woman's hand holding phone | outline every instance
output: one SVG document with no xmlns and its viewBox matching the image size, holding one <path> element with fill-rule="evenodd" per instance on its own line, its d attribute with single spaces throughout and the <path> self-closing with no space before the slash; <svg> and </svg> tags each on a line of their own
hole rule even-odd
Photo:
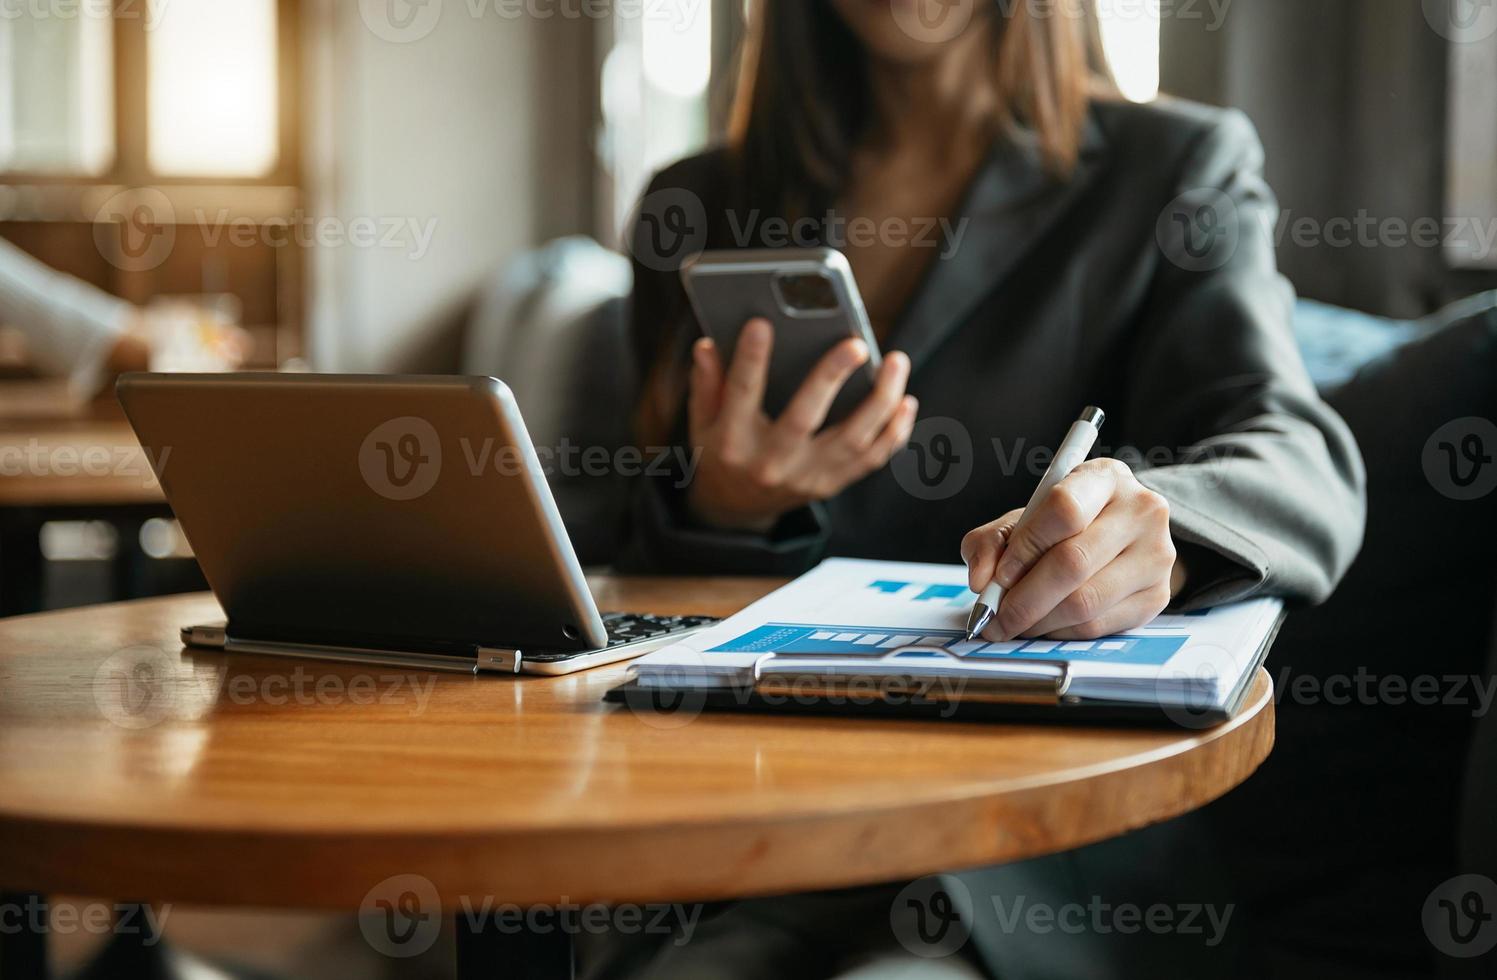
<svg viewBox="0 0 1497 980">
<path fill-rule="evenodd" d="M 762 409 L 774 337 L 769 321 L 758 318 L 747 323 L 738 339 L 732 365 L 724 365 L 716 344 L 704 337 L 693 347 L 688 410 L 691 441 L 703 454 L 686 498 L 695 519 L 721 529 L 766 532 L 785 514 L 812 502 L 831 498 L 851 484 L 882 468 L 910 439 L 918 407 L 916 399 L 905 394 L 911 364 L 904 354 L 894 351 L 883 359 L 872 394 L 844 421 L 823 429 L 829 410 L 846 380 L 870 357 L 866 344 L 856 338 L 843 341 L 822 357 L 778 419 L 770 419 Z"/>
</svg>

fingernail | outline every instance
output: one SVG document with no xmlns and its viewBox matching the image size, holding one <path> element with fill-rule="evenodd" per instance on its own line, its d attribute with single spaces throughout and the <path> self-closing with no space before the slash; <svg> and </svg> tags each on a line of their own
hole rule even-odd
<svg viewBox="0 0 1497 980">
<path fill-rule="evenodd" d="M 918 414 L 920 403 L 918 399 L 914 396 L 907 396 L 907 401 L 909 405 L 909 410 L 912 415 Z"/>
<path fill-rule="evenodd" d="M 1003 559 L 999 564 L 995 577 L 1000 586 L 1006 589 L 1011 588 L 1016 582 L 1021 569 L 1020 563 L 1015 559 Z"/>
</svg>

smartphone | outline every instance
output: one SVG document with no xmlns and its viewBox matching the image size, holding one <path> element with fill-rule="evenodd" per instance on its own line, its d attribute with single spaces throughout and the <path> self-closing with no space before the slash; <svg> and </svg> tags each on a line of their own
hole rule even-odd
<svg viewBox="0 0 1497 980">
<path fill-rule="evenodd" d="M 684 287 L 704 333 L 716 343 L 725 364 L 731 363 L 740 330 L 751 318 L 767 318 L 775 331 L 763 409 L 774 419 L 781 414 L 817 362 L 837 344 L 851 337 L 865 341 L 871 356 L 846 382 L 828 414 L 828 425 L 847 417 L 871 392 L 882 359 L 850 267 L 844 255 L 831 248 L 790 249 L 707 251 L 682 269 Z"/>
</svg>

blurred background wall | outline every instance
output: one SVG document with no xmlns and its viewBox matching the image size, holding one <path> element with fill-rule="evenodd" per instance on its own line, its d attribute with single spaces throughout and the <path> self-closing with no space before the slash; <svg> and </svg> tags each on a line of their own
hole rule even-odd
<svg viewBox="0 0 1497 980">
<path fill-rule="evenodd" d="M 594 22 L 584 19 L 468 16 L 462 4 L 450 4 L 428 33 L 405 41 L 398 30 L 375 33 L 385 16 L 354 3 L 320 0 L 310 5 L 316 41 L 311 60 L 317 82 L 310 93 L 319 127 L 312 155 L 315 194 L 327 212 L 353 220 L 361 215 L 412 218 L 421 224 L 409 248 L 331 249 L 315 270 L 318 304 L 309 323 L 313 360 L 343 370 L 375 373 L 430 358 L 478 283 L 511 255 L 549 238 L 592 230 L 593 173 L 589 139 L 596 87 Z M 419 235 L 428 233 L 430 247 L 422 251 Z"/>
<path fill-rule="evenodd" d="M 733 54 L 742 30 L 744 0 L 160 0 L 34 0 L 0 21 L 0 234 L 63 269 L 140 303 L 162 296 L 222 296 L 257 337 L 256 365 L 306 364 L 331 371 L 455 370 L 465 314 L 476 292 L 512 258 L 559 235 L 582 233 L 614 246 L 635 194 L 653 169 L 716 138 L 735 75 Z M 1110 56 L 1130 98 L 1148 99 L 1158 92 L 1243 108 L 1258 124 L 1267 148 L 1269 175 L 1285 208 L 1279 259 L 1302 295 L 1389 316 L 1415 316 L 1497 283 L 1495 250 L 1397 244 L 1388 227 L 1424 220 L 1497 222 L 1497 117 L 1489 109 L 1497 81 L 1497 8 L 1476 0 L 1096 0 Z M 1372 247 L 1340 247 L 1325 240 L 1329 222 L 1376 221 L 1381 239 Z M 138 261 L 126 252 L 166 227 L 175 243 L 160 261 Z M 260 229 L 237 244 L 219 234 L 224 216 Z M 1322 235 L 1308 242 L 1293 234 L 1296 220 L 1314 221 Z M 283 224 L 307 232 L 299 238 L 264 233 Z M 379 243 L 349 243 L 371 227 Z"/>
<path fill-rule="evenodd" d="M 1430 218 L 1492 222 L 1497 183 L 1497 151 L 1489 130 L 1464 138 L 1487 119 L 1496 119 L 1497 78 L 1491 71 L 1497 47 L 1486 27 L 1491 14 L 1475 0 L 1257 0 L 1231 3 L 1218 30 L 1206 18 L 1166 17 L 1162 23 L 1162 88 L 1168 93 L 1245 110 L 1258 127 L 1267 151 L 1267 174 L 1289 221 L 1308 217 L 1320 224 L 1365 214 L 1388 227 Z M 1372 248 L 1296 244 L 1291 225 L 1280 238 L 1280 265 L 1304 296 L 1389 316 L 1419 316 L 1458 297 L 1497 286 L 1490 249 L 1457 264 L 1444 248 L 1401 247 L 1387 240 Z M 1458 195 L 1449 177 L 1461 162 L 1451 148 L 1461 146 L 1468 181 L 1480 182 L 1486 193 Z"/>
</svg>

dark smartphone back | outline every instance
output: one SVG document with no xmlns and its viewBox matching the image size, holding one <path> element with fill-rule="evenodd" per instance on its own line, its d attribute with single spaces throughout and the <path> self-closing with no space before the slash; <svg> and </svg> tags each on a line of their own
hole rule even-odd
<svg viewBox="0 0 1497 980">
<path fill-rule="evenodd" d="M 748 321 L 759 316 L 770 321 L 774 329 L 774 344 L 763 407 L 771 417 L 778 417 L 820 358 L 837 344 L 852 336 L 864 340 L 870 352 L 870 360 L 851 376 L 833 404 L 827 423 L 836 423 L 852 412 L 870 394 L 881 357 L 847 259 L 834 249 L 708 251 L 682 270 L 683 283 L 703 331 L 716 343 L 726 363 L 731 363 L 739 333 Z"/>
</svg>

